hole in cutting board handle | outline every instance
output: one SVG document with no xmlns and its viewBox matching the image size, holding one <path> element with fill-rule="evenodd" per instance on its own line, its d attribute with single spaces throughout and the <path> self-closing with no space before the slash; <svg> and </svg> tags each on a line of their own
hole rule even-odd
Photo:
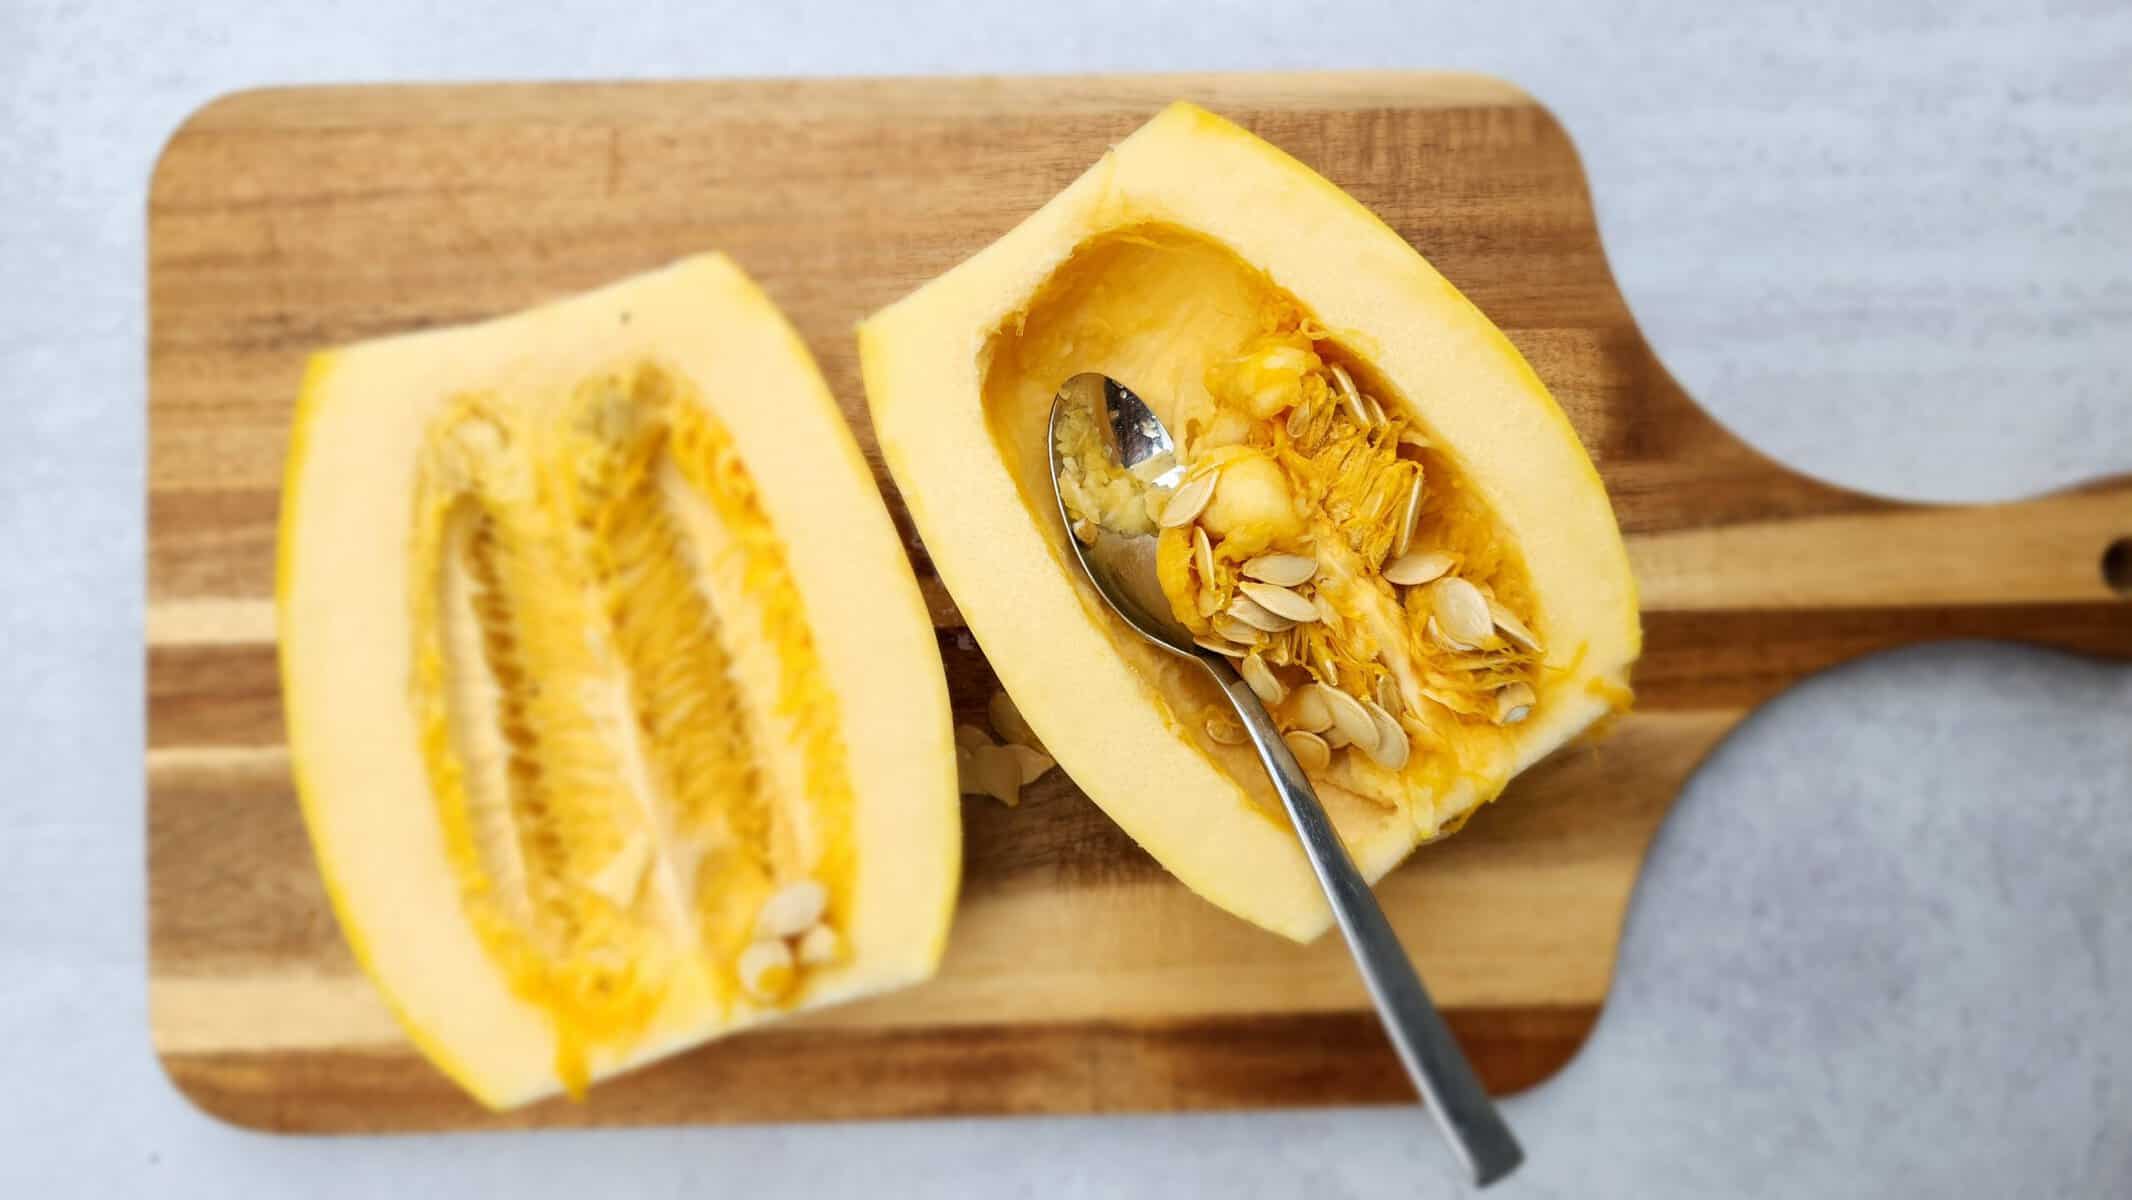
<svg viewBox="0 0 2132 1200">
<path fill-rule="evenodd" d="M 2101 570 L 2104 582 L 2121 596 L 2132 598 L 2132 536 L 2118 538 L 2106 547 L 2101 558 Z"/>
</svg>

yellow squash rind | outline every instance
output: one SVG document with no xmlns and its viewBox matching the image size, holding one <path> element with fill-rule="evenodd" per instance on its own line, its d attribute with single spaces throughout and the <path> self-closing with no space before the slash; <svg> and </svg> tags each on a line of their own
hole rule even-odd
<svg viewBox="0 0 2132 1200">
<path fill-rule="evenodd" d="M 425 773 L 412 689 L 409 536 L 422 447 L 436 412 L 463 394 L 550 394 L 597 375 L 653 363 L 684 378 L 744 464 L 758 507 L 777 537 L 832 704 L 853 795 L 851 884 L 835 963 L 816 967 L 799 995 L 781 1003 L 734 1002 L 703 972 L 683 972 L 626 1042 L 592 1045 L 585 1072 L 595 1079 L 799 1007 L 813 1007 L 915 982 L 932 974 L 943 950 L 959 876 L 960 842 L 951 724 L 936 640 L 907 560 L 859 449 L 798 335 L 739 268 L 713 254 L 488 323 L 381 340 L 316 355 L 305 374 L 288 460 L 278 552 L 277 592 L 285 707 L 297 789 L 324 882 L 350 946 L 419 1050 L 487 1106 L 512 1107 L 563 1088 L 571 1068 L 553 1022 L 500 972 L 463 907 Z"/>
</svg>

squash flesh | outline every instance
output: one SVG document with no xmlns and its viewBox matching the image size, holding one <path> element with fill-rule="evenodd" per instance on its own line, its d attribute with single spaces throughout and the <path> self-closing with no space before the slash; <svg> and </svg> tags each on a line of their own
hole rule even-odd
<svg viewBox="0 0 2132 1200">
<path fill-rule="evenodd" d="M 1305 167 L 1217 117 L 1181 103 L 1151 121 L 1033 216 L 976 257 L 861 325 L 862 363 L 878 436 L 942 577 L 1026 719 L 1084 790 L 1189 886 L 1238 915 L 1293 938 L 1315 937 L 1330 916 L 1252 758 L 1214 742 L 1201 727 L 1213 695 L 1191 669 L 1136 641 L 1106 613 L 1073 564 L 1048 490 L 1041 419 L 1063 379 L 1089 369 L 1119 377 L 1152 404 L 1172 431 L 1249 442 L 1254 403 L 1268 376 L 1298 368 L 1267 344 L 1310 326 L 1302 351 L 1332 356 L 1438 448 L 1428 470 L 1442 478 L 1433 537 L 1458 549 L 1522 622 L 1548 633 L 1545 660 L 1530 664 L 1541 699 L 1513 731 L 1466 726 L 1396 779 L 1338 760 L 1317 778 L 1327 806 L 1364 871 L 1375 878 L 1422 841 L 1453 830 L 1513 774 L 1626 701 L 1626 673 L 1640 646 L 1632 577 L 1603 489 L 1567 422 L 1504 336 L 1381 222 Z M 1402 625 L 1410 614 L 1381 608 L 1347 616 Z M 1170 584 L 1191 555 L 1169 545 Z"/>
<path fill-rule="evenodd" d="M 914 581 L 852 441 L 798 340 L 763 296 L 723 259 L 704 258 L 484 326 L 377 342 L 322 356 L 308 380 L 284 513 L 281 622 L 290 740 L 309 829 L 345 932 L 418 1045 L 486 1104 L 505 1106 L 584 1083 L 732 1028 L 925 977 L 940 955 L 958 867 L 952 747 L 936 649 Z M 740 969 L 770 897 L 801 881 L 824 886 L 836 960 L 753 980 Z M 893 734 L 861 716 L 886 709 L 901 714 Z M 844 599 L 861 587 L 876 602 L 854 609 Z"/>
</svg>

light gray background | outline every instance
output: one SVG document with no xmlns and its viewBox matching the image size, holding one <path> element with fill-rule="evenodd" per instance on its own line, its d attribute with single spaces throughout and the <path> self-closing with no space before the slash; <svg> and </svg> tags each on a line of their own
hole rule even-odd
<svg viewBox="0 0 2132 1200">
<path fill-rule="evenodd" d="M 1856 487 L 1943 500 L 2007 497 L 2132 467 L 2132 4 L 1855 3 L 1819 16 L 1792 4 L 1270 4 L 1096 0 L 1015 8 L 937 2 L 711 7 L 654 0 L 378 0 L 332 5 L 0 0 L 0 752 L 0 1195 L 856 1195 L 1455 1195 L 1445 1157 L 1419 1113 L 1389 1110 L 1144 1119 L 1022 1120 L 367 1140 L 279 1140 L 232 1131 L 189 1110 L 154 1069 L 144 1023 L 142 884 L 143 217 L 145 182 L 158 145 L 187 112 L 217 92 L 271 81 L 1442 66 L 1504 73 L 1552 103 L 1584 150 L 1612 259 L 1645 329 L 1690 390 L 1729 424 L 1794 465 Z M 1616 991 L 1596 1038 L 1564 1076 L 1508 1106 L 1534 1160 L 1501 1196 L 2132 1195 L 2132 672 L 2009 648 L 1970 645 L 1887 657 L 1816 680 L 1771 706 L 1699 774 L 1662 835 L 1636 903 Z"/>
</svg>

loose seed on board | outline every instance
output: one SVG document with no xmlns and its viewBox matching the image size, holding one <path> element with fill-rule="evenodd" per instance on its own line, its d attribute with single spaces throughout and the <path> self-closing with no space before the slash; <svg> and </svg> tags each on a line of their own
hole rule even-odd
<svg viewBox="0 0 2132 1200">
<path fill-rule="evenodd" d="M 1372 760 L 1389 770 L 1398 771 L 1404 768 L 1410 756 L 1410 743 L 1404 728 L 1382 706 L 1366 703 L 1365 707 L 1374 724 L 1378 739 L 1375 747 L 1367 751 Z"/>
<path fill-rule="evenodd" d="M 1282 587 L 1294 587 L 1309 581 L 1317 573 L 1318 565 L 1316 558 L 1300 555 L 1273 553 L 1255 556 L 1241 564 L 1240 571 L 1247 578 Z"/>
<path fill-rule="evenodd" d="M 1045 753 L 1019 744 L 1009 744 L 1005 748 L 1013 757 L 1019 768 L 1019 780 L 1022 787 L 1032 784 L 1055 765 L 1055 760 Z"/>
<path fill-rule="evenodd" d="M 1517 724 L 1527 718 L 1537 698 L 1535 692 L 1527 683 L 1515 682 L 1499 690 L 1496 695 L 1496 708 L 1495 719 L 1498 724 L 1507 725 Z"/>
<path fill-rule="evenodd" d="M 1448 576 L 1438 580 L 1433 586 L 1432 609 L 1441 631 L 1449 640 L 1469 646 L 1478 646 L 1487 640 L 1494 627 L 1486 599 L 1471 582 L 1456 576 Z"/>
<path fill-rule="evenodd" d="M 1330 749 L 1325 740 L 1314 733 L 1301 730 L 1291 730 L 1283 735 L 1283 739 L 1301 767 L 1308 773 L 1324 770 L 1330 764 Z"/>
<path fill-rule="evenodd" d="M 1271 612 L 1247 594 L 1235 597 L 1225 611 L 1227 615 L 1255 629 L 1270 633 L 1277 633 L 1293 627 L 1293 620 Z"/>
<path fill-rule="evenodd" d="M 1333 722 L 1332 714 L 1321 692 L 1322 685 L 1310 683 L 1296 689 L 1288 716 L 1293 725 L 1300 730 L 1316 733 L 1325 731 Z"/>
<path fill-rule="evenodd" d="M 1263 703 L 1269 706 L 1280 704 L 1288 691 L 1259 654 L 1253 652 L 1243 658 L 1240 668 L 1241 676 Z"/>
<path fill-rule="evenodd" d="M 1296 592 L 1273 584 L 1247 580 L 1238 583 L 1238 590 L 1269 613 L 1293 623 L 1312 621 L 1318 617 L 1316 606 L 1307 598 Z"/>
<path fill-rule="evenodd" d="M 1211 739 L 1220 744 L 1227 745 L 1242 745 L 1248 740 L 1246 733 L 1240 723 L 1227 715 L 1217 714 L 1208 718 L 1205 723 L 1205 729 Z"/>
<path fill-rule="evenodd" d="M 1219 472 L 1214 469 L 1186 479 L 1171 495 L 1163 507 L 1158 524 L 1165 528 L 1184 526 L 1196 519 L 1207 506 L 1213 494 Z"/>
<path fill-rule="evenodd" d="M 1455 564 L 1455 556 L 1445 551 L 1426 551 L 1401 554 L 1383 568 L 1382 575 L 1387 581 L 1399 586 L 1419 586 L 1443 577 Z"/>
<path fill-rule="evenodd" d="M 1346 740 L 1362 749 L 1365 754 L 1375 755 L 1379 739 L 1378 728 L 1363 703 L 1339 688 L 1327 687 L 1322 692 L 1332 715 L 1332 727 L 1340 732 Z"/>
<path fill-rule="evenodd" d="M 796 937 L 819 922 L 826 908 L 827 893 L 822 883 L 809 879 L 804 879 L 784 886 L 770 896 L 758 914 L 755 927 L 756 936 L 763 939 Z"/>
<path fill-rule="evenodd" d="M 1011 808 L 1018 805 L 1023 769 L 1016 752 L 1025 747 L 993 745 L 989 743 L 971 748 L 958 748 L 957 759 L 960 793 L 966 795 L 989 795 Z"/>
<path fill-rule="evenodd" d="M 1487 604 L 1494 626 L 1511 641 L 1531 652 L 1538 653 L 1541 648 L 1536 635 L 1513 613 L 1498 600 L 1490 597 Z"/>
</svg>

